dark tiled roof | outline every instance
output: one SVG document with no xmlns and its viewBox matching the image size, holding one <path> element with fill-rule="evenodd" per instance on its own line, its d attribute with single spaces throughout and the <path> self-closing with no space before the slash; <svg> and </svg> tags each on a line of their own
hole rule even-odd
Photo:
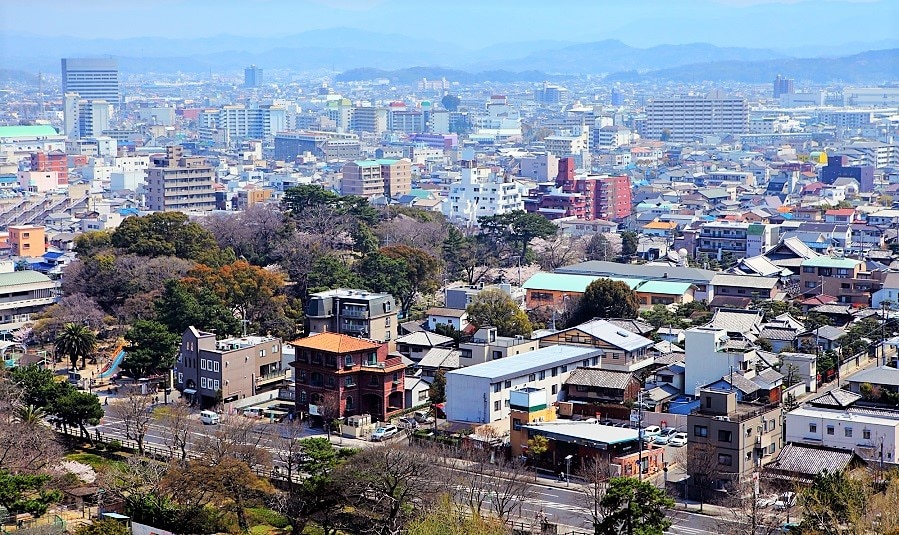
<svg viewBox="0 0 899 535">
<path fill-rule="evenodd" d="M 633 378 L 633 374 L 629 372 L 622 372 L 598 369 L 599 368 L 578 368 L 573 371 L 565 382 L 566 385 L 599 387 L 624 390 Z"/>
<path fill-rule="evenodd" d="M 795 444 L 785 445 L 773 463 L 769 464 L 766 468 L 775 471 L 791 473 L 801 476 L 814 476 L 825 470 L 831 473 L 845 471 L 858 456 L 850 450 Z"/>
<path fill-rule="evenodd" d="M 845 408 L 850 406 L 860 399 L 861 395 L 841 389 L 834 389 L 807 400 L 807 403 L 817 407 L 822 407 Z"/>
</svg>

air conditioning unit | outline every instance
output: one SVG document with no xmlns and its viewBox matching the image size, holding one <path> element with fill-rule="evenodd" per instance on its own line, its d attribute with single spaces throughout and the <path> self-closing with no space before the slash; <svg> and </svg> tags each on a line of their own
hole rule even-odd
<svg viewBox="0 0 899 535">
<path fill-rule="evenodd" d="M 729 416 L 716 416 L 715 415 L 714 420 L 721 421 L 728 421 L 729 423 L 730 419 Z"/>
</svg>

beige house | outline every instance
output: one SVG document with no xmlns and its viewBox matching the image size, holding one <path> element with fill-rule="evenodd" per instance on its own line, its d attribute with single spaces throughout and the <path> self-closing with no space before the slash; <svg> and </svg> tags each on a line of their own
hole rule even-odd
<svg viewBox="0 0 899 535">
<path fill-rule="evenodd" d="M 389 294 L 376 293 L 353 289 L 336 289 L 312 294 L 306 308 L 308 333 L 330 332 L 360 337 L 379 342 L 387 342 L 389 352 L 395 351 L 398 325 L 397 316 L 398 312 L 394 297 Z"/>
</svg>

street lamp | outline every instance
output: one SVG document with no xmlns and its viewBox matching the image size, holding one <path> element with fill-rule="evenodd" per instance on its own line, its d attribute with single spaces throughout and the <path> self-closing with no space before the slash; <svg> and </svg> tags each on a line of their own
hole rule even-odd
<svg viewBox="0 0 899 535">
<path fill-rule="evenodd" d="M 569 454 L 564 458 L 566 462 L 566 487 L 570 487 L 570 466 L 573 455 Z"/>
</svg>

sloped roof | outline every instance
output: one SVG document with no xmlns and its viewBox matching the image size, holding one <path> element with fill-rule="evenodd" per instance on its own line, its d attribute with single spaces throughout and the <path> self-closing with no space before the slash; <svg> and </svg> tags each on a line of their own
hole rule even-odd
<svg viewBox="0 0 899 535">
<path fill-rule="evenodd" d="M 834 389 L 807 400 L 807 403 L 817 407 L 832 408 L 846 408 L 852 405 L 863 396 L 843 389 Z"/>
<path fill-rule="evenodd" d="M 834 341 L 840 338 L 846 334 L 845 330 L 837 327 L 829 326 L 822 326 L 818 328 L 802 334 L 805 335 L 812 335 L 830 341 Z"/>
<path fill-rule="evenodd" d="M 576 368 L 570 375 L 564 384 L 569 385 L 608 388 L 624 390 L 628 384 L 634 377 L 633 373 L 629 372 L 614 371 L 595 368 Z"/>
<path fill-rule="evenodd" d="M 719 380 L 713 382 L 713 383 L 722 382 L 726 383 L 746 394 L 751 394 L 757 392 L 761 387 L 751 380 L 746 378 L 741 373 L 735 373 L 722 376 Z"/>
<path fill-rule="evenodd" d="M 757 374 L 757 376 L 752 380 L 761 387 L 768 385 L 773 385 L 780 381 L 782 381 L 784 377 L 781 373 L 771 368 L 767 368 Z"/>
<path fill-rule="evenodd" d="M 627 351 L 631 351 L 646 347 L 653 345 L 652 340 L 621 328 L 603 319 L 594 319 L 559 332 L 565 332 L 573 330 L 577 330 L 601 340 L 609 344 Z"/>
<path fill-rule="evenodd" d="M 340 354 L 356 352 L 377 350 L 381 346 L 378 343 L 368 340 L 331 332 L 324 332 L 322 333 L 313 333 L 309 337 L 300 339 L 290 342 L 291 345 L 297 348 L 312 349 Z"/>
<path fill-rule="evenodd" d="M 792 473 L 802 476 L 812 477 L 826 470 L 831 473 L 842 472 L 850 468 L 852 463 L 860 459 L 853 451 L 841 449 L 790 443 L 784 446 L 774 461 L 765 468 L 769 470 Z"/>
<path fill-rule="evenodd" d="M 899 369 L 886 366 L 880 366 L 880 367 L 863 370 L 852 375 L 849 379 L 850 382 L 857 383 L 862 383 L 866 382 L 875 385 L 899 386 Z"/>
<path fill-rule="evenodd" d="M 779 283 L 779 279 L 774 277 L 770 277 L 742 275 L 719 274 L 712 279 L 711 284 L 715 286 L 731 286 L 758 289 L 762 289 L 771 290 Z"/>
<path fill-rule="evenodd" d="M 605 321 L 627 330 L 631 332 L 642 336 L 655 330 L 655 327 L 648 323 L 639 319 L 617 318 L 610 318 Z"/>
<path fill-rule="evenodd" d="M 410 345 L 430 347 L 435 347 L 453 342 L 453 339 L 449 337 L 428 331 L 423 330 L 421 331 L 415 332 L 396 338 L 396 342 Z"/>
<path fill-rule="evenodd" d="M 420 368 L 432 368 L 457 369 L 461 366 L 459 360 L 460 354 L 459 350 L 451 348 L 431 348 L 417 364 Z"/>
<path fill-rule="evenodd" d="M 796 329 L 784 327 L 764 326 L 760 334 L 761 337 L 769 340 L 786 341 L 793 341 L 799 333 Z"/>
<path fill-rule="evenodd" d="M 758 332 L 763 318 L 763 312 L 755 310 L 718 309 L 707 326 L 712 328 L 724 330 L 728 332 L 748 334 L 753 331 Z"/>
</svg>

